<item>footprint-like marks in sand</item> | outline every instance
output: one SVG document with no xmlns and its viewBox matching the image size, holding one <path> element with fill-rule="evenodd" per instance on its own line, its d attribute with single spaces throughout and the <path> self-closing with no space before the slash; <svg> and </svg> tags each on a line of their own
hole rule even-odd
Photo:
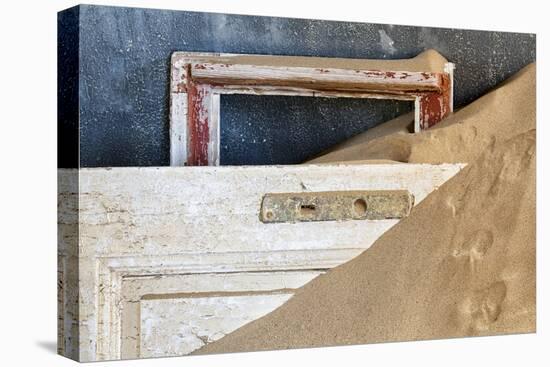
<svg viewBox="0 0 550 367">
<path fill-rule="evenodd" d="M 464 202 L 462 198 L 458 198 L 454 196 L 448 196 L 446 199 L 445 204 L 446 204 L 448 208 L 450 208 L 452 215 L 452 217 L 456 217 L 463 212 L 463 210 Z"/>
<path fill-rule="evenodd" d="M 499 280 L 484 288 L 471 291 L 461 304 L 459 308 L 459 314 L 461 314 L 462 324 L 466 327 L 468 334 L 474 335 L 489 329 L 490 325 L 496 321 L 501 313 L 502 309 L 502 304 L 506 296 L 507 288 L 504 281 Z M 469 267 L 468 272 L 474 277 L 476 276 L 478 265 L 484 258 L 492 246 L 494 241 L 494 236 L 492 232 L 485 229 L 480 229 L 471 234 L 453 254 L 458 259 L 468 259 Z"/>
<path fill-rule="evenodd" d="M 489 196 L 499 196 L 499 192 L 509 186 L 510 182 L 514 182 L 524 177 L 524 174 L 534 162 L 535 147 L 532 146 L 524 152 L 520 159 L 512 159 L 515 157 L 513 152 L 509 152 L 502 157 L 502 160 L 500 169 L 489 188 L 488 193 Z"/>
<path fill-rule="evenodd" d="M 483 331 L 488 329 L 491 324 L 497 321 L 502 309 L 502 304 L 506 296 L 507 288 L 504 281 L 498 281 L 493 283 L 489 287 L 474 292 L 473 295 L 466 300 L 466 310 L 470 317 L 469 332 Z"/>
<path fill-rule="evenodd" d="M 477 262 L 481 261 L 492 245 L 494 240 L 493 232 L 484 229 L 476 231 L 472 234 L 463 242 L 462 246 L 454 251 L 453 255 L 456 257 L 468 257 L 470 265 L 473 267 Z M 473 271 L 476 269 L 472 268 L 471 270 Z"/>
<path fill-rule="evenodd" d="M 488 230 L 483 229 L 475 232 L 465 241 L 462 248 L 464 252 L 468 252 L 471 259 L 474 260 L 481 260 L 485 255 L 493 243 L 494 239 L 493 233 Z"/>
</svg>

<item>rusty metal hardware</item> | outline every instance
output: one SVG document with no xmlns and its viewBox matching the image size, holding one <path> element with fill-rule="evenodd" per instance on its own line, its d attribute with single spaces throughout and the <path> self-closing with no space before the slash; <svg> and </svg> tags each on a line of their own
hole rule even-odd
<svg viewBox="0 0 550 367">
<path fill-rule="evenodd" d="M 287 193 L 268 193 L 263 197 L 260 210 L 260 220 L 265 223 L 302 222 L 321 221 L 370 220 L 398 219 L 408 216 L 414 204 L 414 197 L 408 190 L 369 190 L 367 191 L 339 191 L 317 192 Z"/>
</svg>

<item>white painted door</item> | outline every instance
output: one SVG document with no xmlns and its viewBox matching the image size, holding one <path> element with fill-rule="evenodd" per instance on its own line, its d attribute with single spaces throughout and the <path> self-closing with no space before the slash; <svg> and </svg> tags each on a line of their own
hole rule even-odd
<svg viewBox="0 0 550 367">
<path fill-rule="evenodd" d="M 408 190 L 417 204 L 461 169 L 460 165 L 388 164 L 219 167 L 166 167 L 59 170 L 59 256 L 60 342 L 64 354 L 82 361 L 180 355 L 187 354 L 270 312 L 288 300 L 296 289 L 331 268 L 351 259 L 366 249 L 400 219 L 263 222 L 260 213 L 265 194 L 339 192 L 370 190 Z"/>
</svg>

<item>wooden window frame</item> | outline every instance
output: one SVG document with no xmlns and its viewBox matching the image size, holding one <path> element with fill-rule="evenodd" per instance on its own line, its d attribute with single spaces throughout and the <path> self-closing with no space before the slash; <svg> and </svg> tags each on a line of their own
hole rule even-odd
<svg viewBox="0 0 550 367">
<path fill-rule="evenodd" d="M 453 74 L 454 64 L 446 63 L 443 72 L 431 72 L 351 69 L 292 66 L 271 63 L 268 55 L 258 55 L 182 52 L 175 52 L 171 59 L 170 112 L 170 166 L 217 166 L 220 162 L 220 94 L 282 95 L 324 97 L 372 98 L 413 101 L 415 108 L 414 132 L 418 132 L 436 124 L 453 111 Z M 278 59 L 288 60 L 287 65 L 295 65 L 293 56 L 278 56 Z"/>
</svg>

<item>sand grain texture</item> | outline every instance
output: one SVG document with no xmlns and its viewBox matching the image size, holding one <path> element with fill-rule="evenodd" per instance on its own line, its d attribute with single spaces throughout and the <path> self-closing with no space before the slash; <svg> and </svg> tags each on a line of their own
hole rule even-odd
<svg viewBox="0 0 550 367">
<path fill-rule="evenodd" d="M 347 160 L 394 160 L 404 162 L 467 162 L 468 166 L 417 206 L 412 214 L 383 235 L 373 246 L 356 258 L 317 278 L 299 290 L 295 296 L 284 305 L 266 316 L 201 349 L 197 353 L 231 352 L 455 337 L 530 332 L 535 331 L 536 312 L 535 295 L 535 65 L 529 65 L 506 83 L 453 115 L 431 130 L 415 135 L 407 133 L 408 117 L 399 118 L 355 138 L 315 161 L 320 162 Z"/>
</svg>

